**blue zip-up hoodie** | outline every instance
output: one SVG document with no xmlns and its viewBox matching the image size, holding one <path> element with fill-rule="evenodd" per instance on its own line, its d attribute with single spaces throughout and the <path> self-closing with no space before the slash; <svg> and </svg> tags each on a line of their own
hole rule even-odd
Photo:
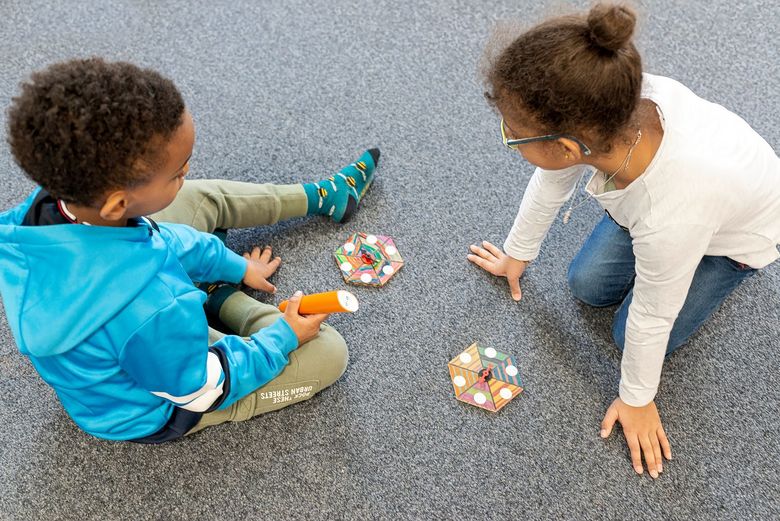
<svg viewBox="0 0 780 521">
<path fill-rule="evenodd" d="M 208 348 L 208 325 L 202 305 L 206 296 L 191 281 L 242 281 L 248 261 L 226 248 L 217 237 L 197 231 L 189 226 L 138 221 L 136 226 L 108 227 L 65 224 L 26 226 L 21 224 L 40 192 L 40 187 L 22 204 L 0 215 L 0 291 L 9 323 L 20 352 L 27 355 L 43 379 L 53 387 L 65 409 L 78 426 L 94 436 L 115 440 L 133 440 L 159 433 L 180 410 L 196 411 L 195 421 L 208 407 L 224 409 L 277 376 L 288 362 L 288 354 L 298 346 L 297 336 L 282 318 L 246 339 L 231 334 Z M 199 399 L 208 401 L 206 407 L 191 406 Z"/>
</svg>

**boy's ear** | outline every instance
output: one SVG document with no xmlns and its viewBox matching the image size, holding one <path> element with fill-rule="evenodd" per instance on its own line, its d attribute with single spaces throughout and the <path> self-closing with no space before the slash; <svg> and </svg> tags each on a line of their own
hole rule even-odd
<svg viewBox="0 0 780 521">
<path fill-rule="evenodd" d="M 109 221 L 117 221 L 122 219 L 126 214 L 128 206 L 128 195 L 123 189 L 109 194 L 99 211 L 99 214 L 102 219 Z"/>
</svg>

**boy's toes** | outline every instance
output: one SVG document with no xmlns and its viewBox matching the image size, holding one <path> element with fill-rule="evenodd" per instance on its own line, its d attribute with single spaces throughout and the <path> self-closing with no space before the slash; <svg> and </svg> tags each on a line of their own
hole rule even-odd
<svg viewBox="0 0 780 521">
<path fill-rule="evenodd" d="M 358 206 L 358 201 L 354 197 L 350 195 L 347 199 L 346 207 L 343 213 L 337 216 L 336 215 L 332 216 L 334 221 L 341 224 L 345 223 L 350 220 L 356 211 Z"/>
<path fill-rule="evenodd" d="M 371 155 L 374 165 L 377 166 L 381 153 L 380 155 L 380 150 L 377 148 L 372 148 L 367 151 Z"/>
</svg>

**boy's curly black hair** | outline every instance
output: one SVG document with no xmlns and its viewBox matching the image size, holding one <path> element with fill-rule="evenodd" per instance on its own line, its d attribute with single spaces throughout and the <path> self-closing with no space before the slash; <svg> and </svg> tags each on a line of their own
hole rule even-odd
<svg viewBox="0 0 780 521">
<path fill-rule="evenodd" d="M 166 142 L 181 123 L 185 107 L 181 94 L 171 80 L 150 69 L 142 69 L 127 62 L 108 62 L 100 58 L 88 58 L 58 63 L 33 74 L 28 82 L 21 83 L 21 94 L 13 99 L 8 114 L 8 139 L 14 158 L 29 178 L 44 188 L 54 196 L 67 202 L 88 206 L 98 205 L 109 190 L 135 187 L 153 176 L 153 168 L 162 161 L 160 144 Z"/>
</svg>

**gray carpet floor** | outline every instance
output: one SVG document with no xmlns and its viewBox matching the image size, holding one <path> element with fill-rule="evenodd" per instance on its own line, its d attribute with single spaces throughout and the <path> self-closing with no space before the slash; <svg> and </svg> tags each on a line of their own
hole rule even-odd
<svg viewBox="0 0 780 521">
<path fill-rule="evenodd" d="M 156 447 L 100 441 L 81 433 L 64 413 L 55 396 L 16 349 L 4 317 L 0 317 L 0 519 L 767 519 L 780 517 L 778 388 L 780 313 L 780 268 L 772 265 L 740 287 L 691 342 L 667 361 L 657 402 L 675 453 L 660 480 L 634 476 L 620 431 L 606 442 L 598 438 L 599 421 L 616 392 L 620 357 L 608 334 L 614 309 L 590 310 L 574 302 L 564 282 L 567 265 L 602 213 L 593 202 L 576 212 L 568 226 L 557 222 L 524 281 L 524 301 L 510 301 L 505 281 L 493 279 L 466 262 L 467 245 L 484 238 L 500 244 L 509 228 L 533 168 L 500 145 L 497 118 L 484 101 L 477 68 L 482 48 L 495 21 L 512 17 L 529 23 L 566 5 L 560 2 L 462 0 L 413 2 L 328 0 L 172 2 L 9 1 L 0 2 L 0 107 L 7 108 L 20 80 L 33 70 L 72 56 L 100 55 L 156 68 L 176 81 L 196 119 L 198 136 L 191 177 L 286 183 L 315 180 L 353 160 L 363 149 L 376 144 L 384 151 L 379 176 L 352 224 L 340 226 L 315 218 L 231 233 L 228 243 L 237 250 L 270 242 L 284 259 L 274 281 L 282 295 L 345 287 L 331 254 L 356 229 L 394 236 L 407 264 L 385 289 L 354 288 L 363 305 L 357 315 L 331 318 L 352 349 L 349 370 L 338 383 L 307 402 L 240 424 L 221 425 L 184 441 Z M 780 88 L 777 59 L 780 6 L 775 0 L 645 0 L 638 42 L 648 71 L 675 77 L 706 97 L 740 114 L 778 151 Z M 527 391 L 495 416 L 454 400 L 446 362 L 473 341 L 515 354 Z M 19 202 L 33 188 L 16 167 L 6 144 L 0 148 L 0 209 Z"/>
</svg>

